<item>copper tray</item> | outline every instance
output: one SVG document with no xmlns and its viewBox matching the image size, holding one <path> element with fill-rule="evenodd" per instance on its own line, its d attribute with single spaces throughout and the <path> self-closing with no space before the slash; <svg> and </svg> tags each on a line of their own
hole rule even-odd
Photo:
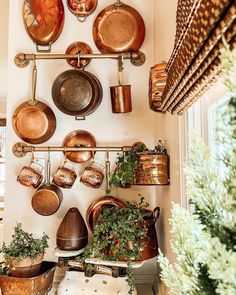
<svg viewBox="0 0 236 295">
<path fill-rule="evenodd" d="M 100 12 L 96 18 L 93 27 L 93 38 L 96 45 L 99 50 L 103 53 L 117 52 L 134 51 L 138 51 L 142 45 L 145 37 L 145 25 L 143 20 L 140 14 L 132 7 L 123 3 L 118 2 L 107 7 Z"/>
<path fill-rule="evenodd" d="M 93 13 L 97 6 L 97 0 L 67 0 L 67 4 L 69 9 L 77 18 L 80 22 L 84 22 L 89 15 Z"/>
<path fill-rule="evenodd" d="M 96 143 L 95 139 L 92 134 L 84 130 L 76 130 L 67 135 L 68 136 L 64 139 L 63 146 L 64 147 L 96 147 Z M 81 151 L 77 152 L 65 152 L 65 156 L 70 160 L 73 162 L 78 163 L 82 163 L 87 161 L 91 159 L 93 155 L 93 152 L 89 151 Z"/>
<path fill-rule="evenodd" d="M 64 25 L 64 8 L 62 0 L 24 0 L 23 9 L 23 18 L 25 27 L 28 34 L 33 41 L 36 45 L 37 51 L 45 51 L 50 52 L 51 48 L 51 44 L 57 40 L 60 35 Z M 48 46 L 48 49 L 44 50 L 40 50 L 38 46 Z"/>
</svg>

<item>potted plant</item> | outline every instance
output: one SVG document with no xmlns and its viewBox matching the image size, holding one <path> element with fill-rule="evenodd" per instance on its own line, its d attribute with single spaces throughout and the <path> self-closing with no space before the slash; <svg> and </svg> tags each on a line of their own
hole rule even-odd
<svg viewBox="0 0 236 295">
<path fill-rule="evenodd" d="M 110 208 L 105 208 L 100 214 L 93 230 L 93 240 L 91 244 L 86 247 L 82 257 L 77 258 L 77 262 L 85 262 L 86 258 L 90 258 L 92 257 L 112 261 L 127 261 L 127 282 L 130 287 L 129 294 L 132 294 L 134 286 L 134 280 L 133 275 L 132 262 L 140 260 L 142 251 L 146 244 L 147 227 L 144 218 L 148 205 L 142 197 L 139 203 L 133 202 L 127 202 L 127 208 L 122 208 L 114 206 Z"/>
<path fill-rule="evenodd" d="M 0 250 L 4 255 L 4 261 L 5 266 L 2 266 L 2 271 L 10 273 L 12 276 L 25 277 L 35 276 L 39 270 L 45 251 L 48 246 L 48 237 L 44 232 L 42 238 L 34 238 L 32 233 L 28 233 L 23 230 L 21 223 L 17 223 L 13 230 L 15 231 L 12 237 L 12 242 L 7 246 L 4 242 Z"/>
</svg>

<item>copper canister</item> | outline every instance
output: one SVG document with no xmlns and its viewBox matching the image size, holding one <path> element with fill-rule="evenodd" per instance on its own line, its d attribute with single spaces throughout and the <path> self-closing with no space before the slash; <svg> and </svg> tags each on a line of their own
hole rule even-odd
<svg viewBox="0 0 236 295">
<path fill-rule="evenodd" d="M 169 156 L 166 154 L 150 154 L 142 153 L 138 155 L 138 165 L 137 169 L 134 170 L 133 177 L 133 181 L 135 185 L 168 185 L 169 183 Z"/>
<path fill-rule="evenodd" d="M 110 87 L 111 96 L 112 108 L 112 112 L 115 113 L 127 113 L 132 111 L 131 91 L 131 85 L 120 85 L 118 86 L 114 86 Z"/>
</svg>

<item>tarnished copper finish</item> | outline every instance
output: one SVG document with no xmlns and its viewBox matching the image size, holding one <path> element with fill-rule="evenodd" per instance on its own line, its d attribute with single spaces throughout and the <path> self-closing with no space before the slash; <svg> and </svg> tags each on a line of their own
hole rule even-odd
<svg viewBox="0 0 236 295">
<path fill-rule="evenodd" d="M 93 27 L 93 38 L 95 43 L 97 47 L 102 53 L 117 52 L 134 51 L 138 51 L 142 45 L 145 37 L 145 25 L 143 20 L 140 14 L 132 7 L 128 5 L 118 2 L 114 4 L 107 7 L 100 12 L 96 18 Z"/>
<path fill-rule="evenodd" d="M 97 6 L 97 0 L 67 0 L 67 3 L 68 7 L 73 14 L 77 17 L 80 22 L 84 22 L 89 15 L 93 13 Z"/>
<path fill-rule="evenodd" d="M 83 130 L 76 130 L 67 135 L 68 136 L 64 139 L 63 146 L 67 148 L 70 147 L 81 147 L 79 146 L 86 147 L 96 147 L 96 143 L 95 139 L 92 134 L 87 131 Z M 87 161 L 92 158 L 92 157 L 94 153 L 90 151 L 81 151 L 77 152 L 65 152 L 65 156 L 70 160 L 73 162 L 78 163 L 82 163 Z"/>
<path fill-rule="evenodd" d="M 52 87 L 52 97 L 54 102 L 58 109 L 65 113 L 69 115 L 76 116 L 86 116 L 90 114 L 95 111 L 100 104 L 102 99 L 103 92 L 102 91 L 102 87 L 98 79 L 92 74 L 86 71 L 76 70 L 69 70 L 60 74 L 55 80 Z"/>
<path fill-rule="evenodd" d="M 131 85 L 120 85 L 118 86 L 114 86 L 110 87 L 111 96 L 112 108 L 112 112 L 115 113 L 127 113 L 132 111 L 131 91 Z"/>
<path fill-rule="evenodd" d="M 62 193 L 60 189 L 60 188 L 55 185 L 50 183 L 50 166 L 51 168 L 50 158 L 48 158 L 46 170 L 46 183 L 40 186 L 37 191 L 33 195 L 31 203 L 34 210 L 39 214 L 44 216 L 48 216 L 54 214 L 59 208 L 61 204 L 63 197 Z"/>
<path fill-rule="evenodd" d="M 27 32 L 30 37 L 36 44 L 37 51 L 40 51 L 38 46 L 48 46 L 47 52 L 51 51 L 51 44 L 57 40 L 60 35 L 64 25 L 64 8 L 62 0 L 24 0 L 23 9 L 23 18 L 25 27 Z"/>
<path fill-rule="evenodd" d="M 40 271 L 39 275 L 34 277 L 28 278 L 21 278 L 8 276 L 4 276 L 0 275 L 0 283 L 2 295 L 21 295 L 32 294 L 30 295 L 37 294 L 47 294 L 50 290 L 52 286 L 54 274 L 57 264 L 56 262 L 44 261 L 43 261 L 41 265 Z"/>
<path fill-rule="evenodd" d="M 86 225 L 82 216 L 78 209 L 79 208 L 74 207 L 69 209 L 62 221 L 57 231 L 56 238 L 57 247 L 61 250 L 68 251 L 74 251 L 82 249 L 87 245 L 88 241 L 88 233 Z"/>
<path fill-rule="evenodd" d="M 32 99 L 25 102 L 18 106 L 13 115 L 13 127 L 16 134 L 23 140 L 28 143 L 34 144 L 38 144 L 43 143 L 50 139 L 54 133 L 56 128 L 56 118 L 53 112 L 49 106 L 44 103 L 39 101 L 35 99 L 36 86 L 37 78 L 37 71 L 36 66 L 34 66 L 32 76 Z"/>
<path fill-rule="evenodd" d="M 88 44 L 78 41 L 80 42 L 76 42 L 72 43 L 68 48 L 67 47 L 66 54 L 72 55 L 77 54 L 75 55 L 86 54 L 92 54 L 92 50 L 91 48 Z M 86 59 L 80 58 L 80 60 L 77 58 L 73 59 L 69 58 L 71 59 L 67 59 L 68 64 L 75 68 L 83 68 L 88 65 L 91 61 L 91 59 Z"/>
<path fill-rule="evenodd" d="M 93 227 L 97 220 L 98 216 L 102 211 L 105 208 L 113 207 L 114 206 L 122 208 L 126 208 L 127 206 L 126 202 L 120 199 L 110 196 L 105 196 L 103 197 L 98 199 L 93 202 L 89 207 L 86 214 L 86 218 L 87 224 L 89 227 L 91 231 L 93 231 Z"/>
</svg>

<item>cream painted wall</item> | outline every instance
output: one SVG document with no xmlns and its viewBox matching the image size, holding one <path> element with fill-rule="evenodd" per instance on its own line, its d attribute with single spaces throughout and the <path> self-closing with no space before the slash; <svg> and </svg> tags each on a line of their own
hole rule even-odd
<svg viewBox="0 0 236 295">
<path fill-rule="evenodd" d="M 7 91 L 7 65 L 8 57 L 7 59 L 8 43 L 8 17 L 9 1 L 4 0 L 0 0 L 0 33 L 1 39 L 0 60 L 0 102 L 1 102 L 6 99 Z"/>
<path fill-rule="evenodd" d="M 102 103 L 98 109 L 84 121 L 75 121 L 73 117 L 61 113 L 54 105 L 51 96 L 51 86 L 56 76 L 62 72 L 70 68 L 65 61 L 38 61 L 38 74 L 37 97 L 48 104 L 53 110 L 57 118 L 57 128 L 55 134 L 46 145 L 60 145 L 67 134 L 76 129 L 83 129 L 92 133 L 95 137 L 98 145 L 128 145 L 138 141 L 142 141 L 151 148 L 156 141 L 155 136 L 156 114 L 149 109 L 147 96 L 149 69 L 153 62 L 154 48 L 153 13 L 155 1 L 149 1 L 149 5 L 144 5 L 142 0 L 130 0 L 125 2 L 131 5 L 140 11 L 145 21 L 147 32 L 145 41 L 141 49 L 146 55 L 147 59 L 145 65 L 137 68 L 131 65 L 129 61 L 125 61 L 125 82 L 132 85 L 133 112 L 125 115 L 116 115 L 111 113 L 109 86 L 117 84 L 117 66 L 115 60 L 93 61 L 86 69 L 97 75 L 103 85 L 104 95 Z M 64 200 L 58 212 L 52 216 L 43 217 L 34 212 L 31 206 L 31 198 L 34 191 L 18 184 L 15 180 L 21 167 L 29 162 L 30 156 L 20 159 L 15 158 L 12 154 L 11 149 L 14 143 L 20 141 L 10 124 L 8 125 L 7 152 L 6 193 L 4 223 L 4 240 L 9 243 L 16 221 L 22 222 L 25 230 L 31 231 L 38 235 L 45 231 L 50 235 L 50 246 L 45 259 L 55 260 L 53 253 L 57 228 L 65 214 L 70 207 L 77 206 L 84 217 L 85 216 L 87 208 L 94 199 L 104 194 L 104 188 L 96 190 L 89 189 L 78 182 L 71 190 L 63 190 Z M 15 66 L 13 61 L 16 54 L 20 52 L 26 52 L 31 53 L 35 52 L 35 46 L 28 36 L 23 26 L 21 10 L 22 1 L 10 0 L 9 53 L 9 62 L 8 66 L 9 76 L 12 82 L 8 89 L 8 109 L 7 118 L 10 123 L 14 111 L 19 104 L 30 98 L 31 72 L 31 67 L 20 69 Z M 52 53 L 65 52 L 66 48 L 73 42 L 78 40 L 87 42 L 96 53 L 97 51 L 93 42 L 91 32 L 93 20 L 99 11 L 112 2 L 108 0 L 99 0 L 97 9 L 93 15 L 89 17 L 85 23 L 78 23 L 77 19 L 69 12 L 65 4 L 65 12 L 66 16 L 64 29 L 59 39 L 52 47 Z M 156 192 L 154 187 L 134 187 L 129 190 L 114 191 L 112 195 L 131 200 L 137 199 L 138 193 L 142 193 L 153 209 L 156 204 Z M 142 274 L 154 273 L 156 267 L 155 260 L 149 262 L 140 270 Z M 62 159 L 62 154 L 52 154 L 52 175 Z M 97 153 L 95 158 L 104 161 L 104 155 Z M 110 156 L 114 168 L 114 154 Z M 78 170 L 82 171 L 84 165 L 80 165 Z M 46 155 L 38 153 L 38 158 Z"/>
</svg>

